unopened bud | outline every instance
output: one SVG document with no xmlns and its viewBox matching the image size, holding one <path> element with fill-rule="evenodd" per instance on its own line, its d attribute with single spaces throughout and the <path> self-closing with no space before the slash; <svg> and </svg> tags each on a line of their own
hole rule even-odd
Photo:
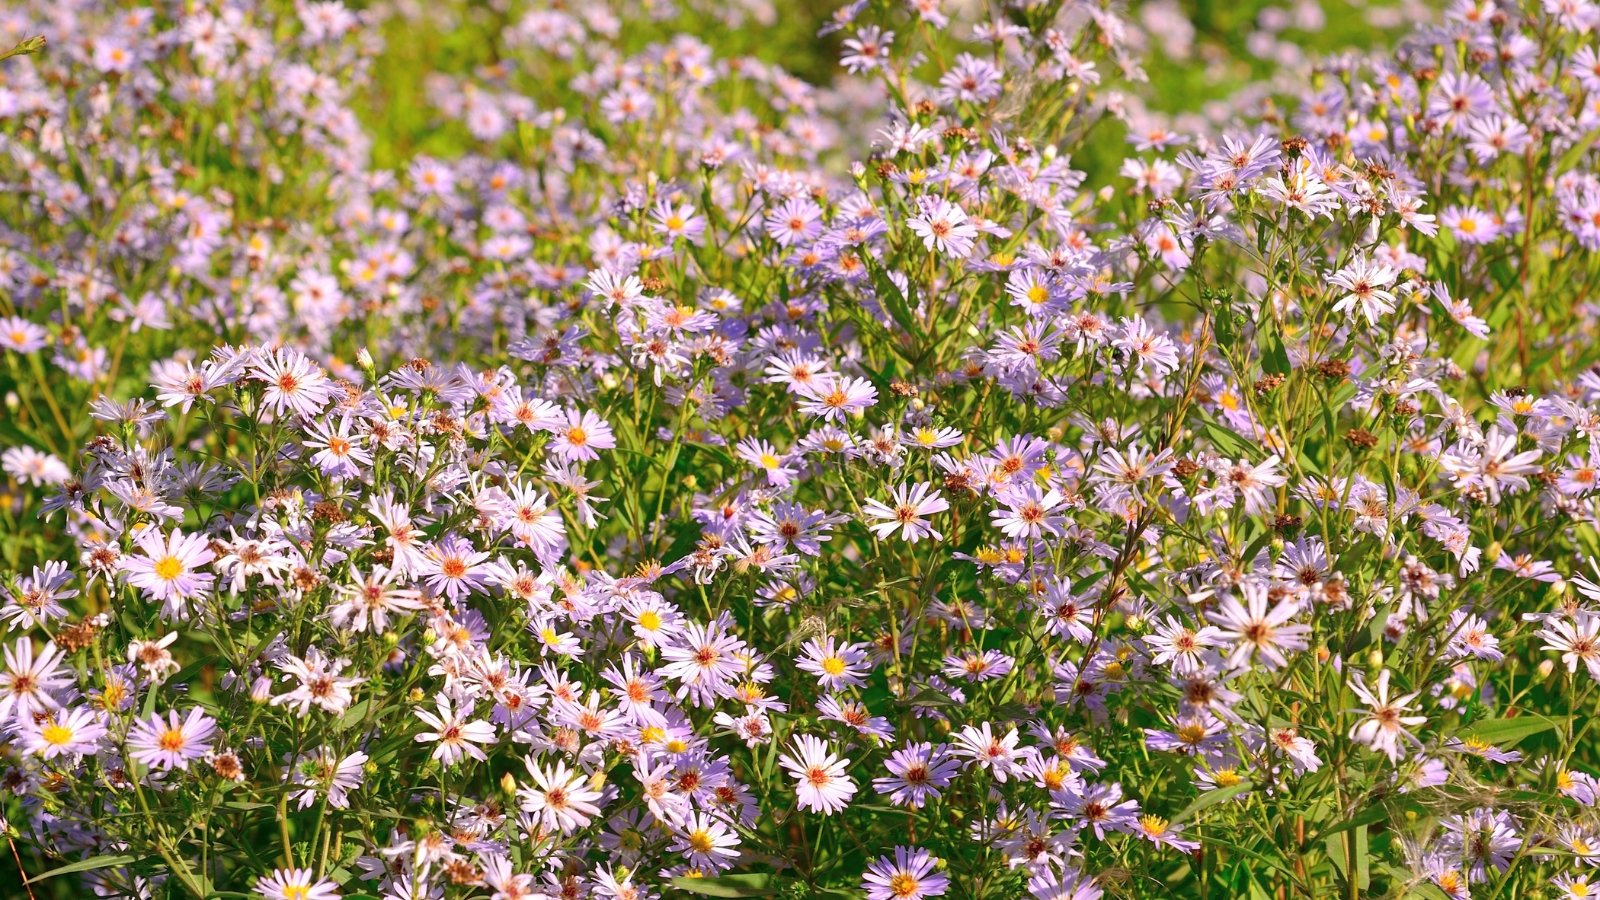
<svg viewBox="0 0 1600 900">
<path fill-rule="evenodd" d="M 517 784 L 516 780 L 510 772 L 504 774 L 500 781 L 500 787 L 503 793 L 509 796 L 515 795 L 517 788 Z"/>
<path fill-rule="evenodd" d="M 1537 674 L 1540 679 L 1548 679 L 1555 670 L 1555 665 L 1554 660 L 1548 659 L 1541 661 L 1537 668 Z"/>
<path fill-rule="evenodd" d="M 252 682 L 250 694 L 251 700 L 258 703 L 267 703 L 271 697 L 272 679 L 263 675 L 258 677 Z"/>
</svg>

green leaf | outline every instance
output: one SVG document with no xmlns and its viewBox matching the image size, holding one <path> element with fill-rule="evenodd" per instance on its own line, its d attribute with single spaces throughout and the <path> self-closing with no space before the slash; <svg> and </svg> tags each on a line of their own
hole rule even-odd
<svg viewBox="0 0 1600 900">
<path fill-rule="evenodd" d="M 1351 829 L 1369 825 L 1382 821 L 1399 818 L 1395 809 L 1380 802 L 1374 802 L 1355 815 L 1337 822 L 1318 834 L 1317 838 L 1327 838 Z M 1407 801 L 1406 807 L 1417 807 L 1414 801 Z"/>
<path fill-rule="evenodd" d="M 1203 425 L 1203 430 L 1220 451 L 1230 456 L 1248 459 L 1251 445 L 1246 439 L 1221 424 L 1207 421 Z"/>
<path fill-rule="evenodd" d="M 362 721 L 371 702 L 368 698 L 354 703 L 339 719 L 334 726 L 334 732 L 344 732 L 354 725 Z"/>
<path fill-rule="evenodd" d="M 101 854 L 59 867 L 28 879 L 31 884 L 61 875 L 90 871 L 102 868 L 127 866 L 141 861 L 140 857 L 125 855 Z"/>
<path fill-rule="evenodd" d="M 1292 368 L 1289 357 L 1281 337 L 1276 330 L 1267 335 L 1266 344 L 1266 351 L 1262 362 L 1263 370 L 1269 374 L 1284 376 L 1290 374 Z"/>
<path fill-rule="evenodd" d="M 705 878 L 679 877 L 672 880 L 673 886 L 688 893 L 701 896 L 731 898 L 775 896 L 778 891 L 773 876 L 765 874 L 747 874 Z"/>
<path fill-rule="evenodd" d="M 1530 713 L 1512 717 L 1504 717 L 1481 720 L 1464 726 L 1457 732 L 1460 737 L 1474 737 L 1503 748 L 1511 745 L 1527 737 L 1566 725 L 1570 717 L 1548 717 Z"/>
<path fill-rule="evenodd" d="M 1584 155 L 1592 149 L 1596 141 L 1600 136 L 1600 130 L 1591 129 L 1587 134 L 1566 151 L 1562 155 L 1556 165 L 1554 176 L 1558 177 L 1576 167 Z"/>
<path fill-rule="evenodd" d="M 942 692 L 931 689 L 925 688 L 912 697 L 909 702 L 912 706 L 933 707 L 956 707 L 961 705 L 948 695 Z"/>
<path fill-rule="evenodd" d="M 1224 802 L 1248 791 L 1252 786 L 1249 781 L 1241 781 L 1240 783 L 1227 787 L 1205 792 L 1198 797 L 1170 820 L 1172 824 L 1178 824 L 1187 820 L 1199 812 Z"/>
<path fill-rule="evenodd" d="M 910 306 L 910 298 L 904 295 L 880 263 L 869 253 L 864 253 L 860 255 L 871 277 L 875 293 L 886 311 L 899 327 L 907 334 L 914 333 L 915 323 Z"/>
</svg>

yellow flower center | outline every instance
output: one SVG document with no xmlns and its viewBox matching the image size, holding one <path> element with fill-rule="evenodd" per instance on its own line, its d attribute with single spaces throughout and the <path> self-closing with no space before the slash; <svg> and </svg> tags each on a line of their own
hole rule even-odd
<svg viewBox="0 0 1600 900">
<path fill-rule="evenodd" d="M 53 746 L 63 746 L 71 742 L 75 734 L 74 730 L 53 722 L 40 730 L 41 737 L 47 743 Z"/>
<path fill-rule="evenodd" d="M 168 555 L 159 560 L 154 567 L 154 573 L 164 581 L 173 581 L 182 575 L 185 567 L 182 561 L 176 557 Z"/>
<path fill-rule="evenodd" d="M 169 728 L 163 731 L 160 736 L 158 742 L 160 749 L 173 752 L 179 751 L 184 747 L 186 742 L 184 734 L 181 730 Z"/>
</svg>

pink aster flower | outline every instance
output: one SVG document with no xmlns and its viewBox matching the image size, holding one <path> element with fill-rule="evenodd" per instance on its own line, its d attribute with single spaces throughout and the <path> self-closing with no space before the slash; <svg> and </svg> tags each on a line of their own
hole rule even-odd
<svg viewBox="0 0 1600 900">
<path fill-rule="evenodd" d="M 1375 686 L 1369 687 L 1360 673 L 1353 674 L 1349 687 L 1369 709 L 1366 716 L 1351 729 L 1350 737 L 1376 751 L 1383 752 L 1393 763 L 1399 759 L 1401 741 L 1420 746 L 1420 742 L 1407 729 L 1427 722 L 1425 716 L 1409 716 L 1404 714 L 1413 709 L 1412 703 L 1419 695 L 1419 691 L 1394 698 L 1390 696 L 1391 671 L 1386 669 L 1380 672 Z"/>
<path fill-rule="evenodd" d="M 927 483 L 920 482 L 908 488 L 904 483 L 893 490 L 893 506 L 874 499 L 868 499 L 862 506 L 863 514 L 870 519 L 880 520 L 869 524 L 869 528 L 878 538 L 886 538 L 898 530 L 902 539 L 914 544 L 927 536 L 940 541 L 944 538 L 924 518 L 949 509 L 949 503 Z"/>
<path fill-rule="evenodd" d="M 800 735 L 795 738 L 790 751 L 779 758 L 779 764 L 788 771 L 797 783 L 796 790 L 799 808 L 830 815 L 847 807 L 857 788 L 846 772 L 850 759 L 841 759 L 830 750 L 826 742 L 811 735 Z"/>
<path fill-rule="evenodd" d="M 417 574 L 426 580 L 428 587 L 454 600 L 468 594 L 481 590 L 489 575 L 488 568 L 483 565 L 490 557 L 489 553 L 477 550 L 471 543 L 452 533 L 429 547 Z"/>
<path fill-rule="evenodd" d="M 169 710 L 165 719 L 158 713 L 145 720 L 135 721 L 127 737 L 130 758 L 153 768 L 168 770 L 175 768 L 187 769 L 190 762 L 204 757 L 212 748 L 211 739 L 217 728 L 216 720 L 204 714 L 200 708 L 194 706 L 181 722 L 177 710 Z"/>
<path fill-rule="evenodd" d="M 184 533 L 176 529 L 165 535 L 153 527 L 148 527 L 137 536 L 134 542 L 143 555 L 131 556 L 122 561 L 128 583 L 142 590 L 147 599 L 163 602 L 168 612 L 179 618 L 184 618 L 184 602 L 209 590 L 214 580 L 212 574 L 195 571 L 216 558 L 204 535 Z"/>
<path fill-rule="evenodd" d="M 916 900 L 945 894 L 949 885 L 948 877 L 935 871 L 937 859 L 923 849 L 897 846 L 892 857 L 884 856 L 871 863 L 863 877 L 862 887 L 869 900 Z"/>
<path fill-rule="evenodd" d="M 959 258 L 967 257 L 972 251 L 978 231 L 960 207 L 942 198 L 924 201 L 920 214 L 907 221 L 908 226 L 922 241 L 927 250 Z"/>
<path fill-rule="evenodd" d="M 868 645 L 860 643 L 839 645 L 831 635 L 818 640 L 814 639 L 806 641 L 803 648 L 805 653 L 796 663 L 797 668 L 816 676 L 819 685 L 828 690 L 835 691 L 847 686 L 865 686 L 864 677 L 872 668 L 867 662 Z"/>
<path fill-rule="evenodd" d="M 520 788 L 517 793 L 523 810 L 533 814 L 540 826 L 548 830 L 569 833 L 587 826 L 592 818 L 601 812 L 596 802 L 602 796 L 599 792 L 589 789 L 589 778 L 580 771 L 571 770 L 561 761 L 548 770 L 536 765 L 531 757 L 524 761 L 534 784 Z"/>
<path fill-rule="evenodd" d="M 858 413 L 875 404 L 877 399 L 877 391 L 870 382 L 864 379 L 830 375 L 814 377 L 807 381 L 795 384 L 792 389 L 800 398 L 799 408 L 803 413 L 832 422 L 842 422 L 845 417 Z"/>
<path fill-rule="evenodd" d="M 261 400 L 265 408 L 276 413 L 290 412 L 307 417 L 313 416 L 330 402 L 337 389 L 324 372 L 302 354 L 292 349 L 282 348 L 261 360 L 252 368 L 252 374 L 267 385 Z"/>
<path fill-rule="evenodd" d="M 25 752 L 38 754 L 47 760 L 60 756 L 80 756 L 95 752 L 99 741 L 108 733 L 99 713 L 87 707 L 79 707 L 71 710 L 61 710 L 47 715 L 41 720 L 30 719 L 22 732 L 22 745 Z"/>
<path fill-rule="evenodd" d="M 337 900 L 340 896 L 335 883 L 327 879 L 318 879 L 311 869 L 277 869 L 269 876 L 264 876 L 256 881 L 256 891 L 269 900 Z"/>
<path fill-rule="evenodd" d="M 563 461 L 593 461 L 599 458 L 598 450 L 610 449 L 616 446 L 614 434 L 609 425 L 592 411 L 580 411 L 573 409 L 565 412 L 565 421 L 552 428 L 555 436 L 549 448 Z"/>
<path fill-rule="evenodd" d="M 436 697 L 437 715 L 421 708 L 413 713 L 434 731 L 418 733 L 414 740 L 419 743 L 434 742 L 438 745 L 430 756 L 439 759 L 446 768 L 452 767 L 465 756 L 482 761 L 488 757 L 477 744 L 494 744 L 497 738 L 494 727 L 485 720 L 467 720 L 471 708 L 457 710 L 446 695 L 441 694 Z"/>
<path fill-rule="evenodd" d="M 23 637 L 4 652 L 6 667 L 0 674 L 0 726 L 10 722 L 25 723 L 44 713 L 61 708 L 54 694 L 73 684 L 72 674 L 60 667 L 65 655 L 51 642 L 35 657 L 31 639 Z"/>
<path fill-rule="evenodd" d="M 1286 651 L 1304 650 L 1308 645 L 1310 626 L 1289 622 L 1299 611 L 1298 603 L 1291 598 L 1284 599 L 1269 608 L 1269 592 L 1265 586 L 1250 581 L 1240 586 L 1245 603 L 1232 596 L 1227 597 L 1211 617 L 1220 630 L 1215 637 L 1235 644 L 1227 659 L 1229 667 L 1240 668 L 1248 664 L 1253 656 L 1259 656 L 1269 670 L 1279 668 L 1287 662 Z"/>
</svg>

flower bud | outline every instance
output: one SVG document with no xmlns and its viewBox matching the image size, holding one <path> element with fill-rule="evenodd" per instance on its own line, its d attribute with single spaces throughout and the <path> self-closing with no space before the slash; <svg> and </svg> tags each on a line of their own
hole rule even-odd
<svg viewBox="0 0 1600 900">
<path fill-rule="evenodd" d="M 257 677 L 252 683 L 250 693 L 251 701 L 258 703 L 267 703 L 271 697 L 272 680 L 268 676 L 263 675 Z"/>
<path fill-rule="evenodd" d="M 1553 659 L 1546 659 L 1541 661 L 1537 668 L 1537 674 L 1540 679 L 1549 679 L 1555 670 L 1555 664 Z"/>
</svg>

